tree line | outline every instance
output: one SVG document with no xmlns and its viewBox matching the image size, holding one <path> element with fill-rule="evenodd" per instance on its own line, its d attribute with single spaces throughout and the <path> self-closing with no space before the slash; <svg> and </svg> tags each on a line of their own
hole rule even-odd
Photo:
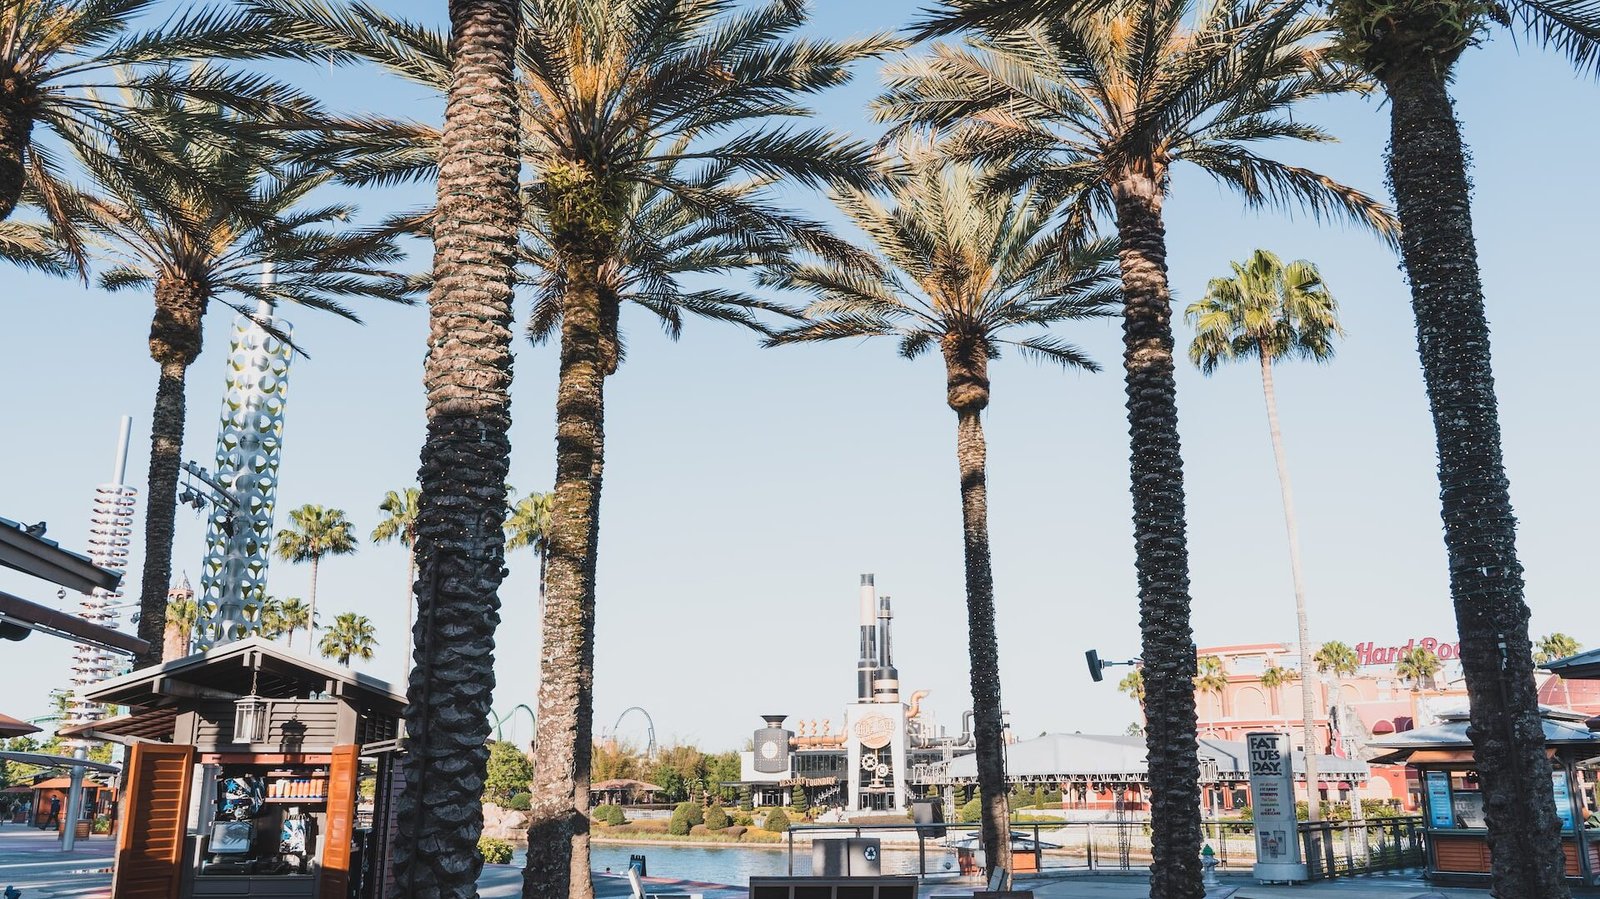
<svg viewBox="0 0 1600 899">
<path fill-rule="evenodd" d="M 809 10 L 797 0 L 450 0 L 448 30 L 400 20 L 371 5 L 308 0 L 256 0 L 197 8 L 145 28 L 140 1 L 22 0 L 0 11 L 0 252 L 17 263 L 151 296 L 150 354 L 160 373 L 153 409 L 140 635 L 159 646 L 164 622 L 187 369 L 201 350 L 201 321 L 213 301 L 270 325 L 274 306 L 292 303 L 356 320 L 355 302 L 427 302 L 426 413 L 411 550 L 416 566 L 407 773 L 395 873 L 407 894 L 472 895 L 505 539 L 514 295 L 534 297 L 528 337 L 557 344 L 556 457 L 542 559 L 547 587 L 525 896 L 590 898 L 586 807 L 592 767 L 595 580 L 604 464 L 605 384 L 626 358 L 619 322 L 624 305 L 643 308 L 676 337 L 689 315 L 745 326 L 770 345 L 864 336 L 890 336 L 908 359 L 937 350 L 955 423 L 983 834 L 991 864 L 1004 863 L 1007 826 L 982 414 L 990 399 L 989 361 L 1008 351 L 1079 369 L 1097 364 L 1058 335 L 1057 325 L 1104 315 L 1121 316 L 1152 805 L 1152 897 L 1202 896 L 1193 640 L 1164 207 L 1177 165 L 1197 166 L 1249 207 L 1289 208 L 1353 223 L 1398 248 L 1410 286 L 1421 362 L 1438 443 L 1441 510 L 1480 772 L 1488 806 L 1495 887 L 1505 895 L 1567 896 L 1539 726 L 1523 584 L 1500 439 L 1463 144 L 1448 86 L 1459 55 L 1502 27 L 1565 54 L 1585 74 L 1600 65 L 1600 11 L 1591 0 L 1399 0 L 941 0 L 899 33 L 835 40 L 803 36 Z M 1334 139 L 1300 113 L 1319 97 L 1382 90 L 1393 128 L 1385 159 L 1394 210 L 1358 189 L 1276 157 L 1279 146 Z M 442 124 L 338 112 L 252 64 L 256 59 L 375 66 L 445 98 Z M 806 98 L 843 83 L 863 60 L 882 60 L 886 86 L 870 108 L 889 133 L 877 146 L 811 123 Z M 437 202 L 370 228 L 351 225 L 354 207 L 313 200 L 320 186 L 432 184 Z M 860 246 L 785 205 L 783 189 L 824 190 L 868 239 Z M 1241 349 L 1260 357 L 1266 394 L 1279 337 L 1243 332 L 1202 366 Z M 397 274 L 401 234 L 430 238 L 434 263 L 423 277 Z M 1278 454 L 1292 558 L 1296 559 L 1290 486 Z"/>
</svg>

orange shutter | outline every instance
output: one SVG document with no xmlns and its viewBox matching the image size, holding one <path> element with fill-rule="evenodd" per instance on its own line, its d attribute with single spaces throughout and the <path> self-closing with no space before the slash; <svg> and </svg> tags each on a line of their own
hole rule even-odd
<svg viewBox="0 0 1600 899">
<path fill-rule="evenodd" d="M 181 880 L 188 805 L 194 762 L 194 747 L 140 742 L 130 748 L 118 833 L 112 899 L 177 899 Z"/>
<path fill-rule="evenodd" d="M 359 768 L 358 748 L 354 745 L 345 744 L 333 748 L 327 786 L 327 802 L 326 833 L 323 839 L 319 899 L 344 899 L 348 894 L 350 875 L 351 850 Z"/>
</svg>

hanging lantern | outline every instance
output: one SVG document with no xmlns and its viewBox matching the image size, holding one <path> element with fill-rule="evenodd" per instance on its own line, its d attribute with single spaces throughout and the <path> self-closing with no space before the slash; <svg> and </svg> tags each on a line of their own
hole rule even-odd
<svg viewBox="0 0 1600 899">
<path fill-rule="evenodd" d="M 234 744 L 250 744 L 264 741 L 266 736 L 268 702 L 256 693 L 258 671 L 252 671 L 251 693 L 235 701 L 235 716 L 233 738 Z"/>
</svg>

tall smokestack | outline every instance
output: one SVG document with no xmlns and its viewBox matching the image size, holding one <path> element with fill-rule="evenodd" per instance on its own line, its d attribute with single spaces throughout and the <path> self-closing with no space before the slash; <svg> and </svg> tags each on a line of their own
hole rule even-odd
<svg viewBox="0 0 1600 899">
<path fill-rule="evenodd" d="M 877 647 L 875 621 L 876 593 L 873 573 L 861 574 L 860 589 L 860 629 L 861 641 L 857 672 L 858 682 L 858 701 L 871 701 L 877 672 Z"/>
<path fill-rule="evenodd" d="M 899 700 L 898 673 L 893 664 L 891 634 L 892 615 L 890 597 L 884 595 L 878 602 L 877 618 L 878 622 L 878 661 L 873 691 L 875 702 L 895 702 Z"/>
</svg>

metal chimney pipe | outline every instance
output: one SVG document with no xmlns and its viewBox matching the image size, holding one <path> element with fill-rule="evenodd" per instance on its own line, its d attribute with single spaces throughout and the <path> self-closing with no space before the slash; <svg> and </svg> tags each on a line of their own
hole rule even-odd
<svg viewBox="0 0 1600 899">
<path fill-rule="evenodd" d="M 877 613 L 878 627 L 878 662 L 873 691 L 875 702 L 899 702 L 899 685 L 897 669 L 893 665 L 891 636 L 892 616 L 890 597 L 884 596 L 879 600 Z"/>
<path fill-rule="evenodd" d="M 873 697 L 873 686 L 877 671 L 877 646 L 875 620 L 876 593 L 873 573 L 861 574 L 860 589 L 860 652 L 857 669 L 858 691 L 858 701 L 871 701 Z"/>
</svg>

